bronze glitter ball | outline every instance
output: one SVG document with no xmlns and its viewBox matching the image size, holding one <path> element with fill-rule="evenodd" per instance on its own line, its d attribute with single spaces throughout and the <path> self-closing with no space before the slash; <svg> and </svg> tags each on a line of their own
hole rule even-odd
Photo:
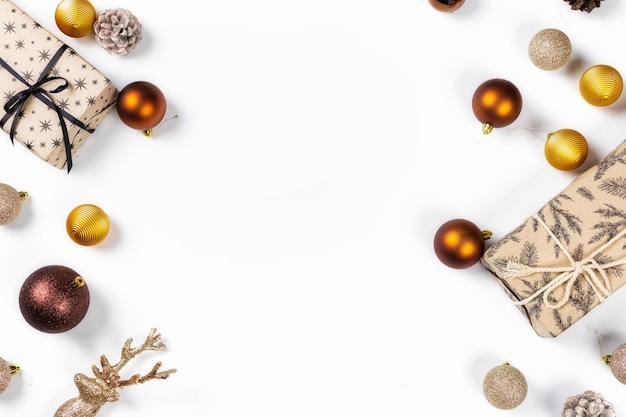
<svg viewBox="0 0 626 417">
<path fill-rule="evenodd" d="M 490 369 L 484 378 L 483 383 L 483 392 L 485 397 L 491 405 L 499 409 L 508 410 L 515 408 L 523 402 L 527 394 L 527 382 L 523 374 L 516 368 L 511 366 L 508 362 Z"/>
<path fill-rule="evenodd" d="M 19 304 L 22 315 L 29 324 L 36 329 L 48 333 L 59 333 L 67 331 L 79 324 L 86 314 L 90 303 L 90 294 L 84 279 L 75 271 L 67 267 L 58 265 L 51 265 L 40 268 L 32 273 L 24 282 L 19 293 Z"/>
</svg>

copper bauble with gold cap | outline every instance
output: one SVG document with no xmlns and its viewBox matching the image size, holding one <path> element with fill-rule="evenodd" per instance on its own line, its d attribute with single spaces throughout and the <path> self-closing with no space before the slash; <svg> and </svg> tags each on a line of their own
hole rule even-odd
<svg viewBox="0 0 626 417">
<path fill-rule="evenodd" d="M 116 106 L 117 112 L 121 120 L 127 125 L 132 128 L 140 130 L 147 136 L 152 136 L 152 130 L 164 117 L 166 110 L 166 100 L 162 91 L 155 84 L 145 81 L 136 81 L 127 85 L 119 92 Z"/>
<path fill-rule="evenodd" d="M 453 12 L 459 9 L 463 4 L 465 0 L 428 0 L 431 6 L 435 9 L 442 12 Z"/>
<path fill-rule="evenodd" d="M 544 148 L 544 153 L 547 160 L 554 168 L 565 171 L 570 171 L 579 168 L 585 161 L 588 155 L 588 145 L 587 141 L 583 135 L 574 129 L 562 129 L 548 133 Z"/>
<path fill-rule="evenodd" d="M 510 81 L 499 78 L 495 78 L 486 81 L 479 85 L 475 91 L 472 98 L 472 109 L 476 117 L 482 124 L 482 130 L 483 134 L 490 134 L 493 128 L 498 128 L 508 126 L 516 120 L 521 112 L 522 108 L 522 96 L 518 88 Z"/>
<path fill-rule="evenodd" d="M 441 225 L 434 236 L 434 250 L 436 255 L 442 263 L 449 267 L 457 269 L 464 269 L 472 266 L 482 257 L 485 247 L 485 240 L 489 239 L 493 234 L 487 230 L 482 231 L 471 221 L 464 219 L 452 219 Z"/>
<path fill-rule="evenodd" d="M 601 107 L 613 104 L 620 96 L 623 90 L 623 80 L 620 73 L 614 67 L 607 65 L 595 65 L 585 70 L 579 81 L 579 87 L 580 93 L 584 100 L 592 105 Z"/>
<path fill-rule="evenodd" d="M 99 207 L 93 204 L 82 204 L 70 211 L 66 220 L 66 230 L 69 236 L 74 242 L 84 246 L 92 246 L 100 243 L 107 237 L 110 227 L 110 221 L 108 215 Z"/>
<path fill-rule="evenodd" d="M 62 0 L 57 6 L 55 13 L 55 20 L 58 27 L 63 33 L 71 37 L 78 38 L 85 37 L 93 32 L 93 26 L 97 17 L 97 13 L 93 5 L 87 0 Z"/>
</svg>

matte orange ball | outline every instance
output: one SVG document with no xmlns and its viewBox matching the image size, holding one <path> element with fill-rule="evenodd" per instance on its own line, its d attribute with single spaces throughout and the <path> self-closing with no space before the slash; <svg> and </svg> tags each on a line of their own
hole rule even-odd
<svg viewBox="0 0 626 417">
<path fill-rule="evenodd" d="M 465 0 L 428 0 L 432 7 L 439 11 L 446 12 L 452 12 L 460 8 L 463 4 Z"/>
<path fill-rule="evenodd" d="M 495 126 L 497 128 L 507 126 L 514 122 L 521 112 L 522 106 L 522 97 L 520 92 L 516 86 L 508 80 L 496 78 L 484 82 L 476 89 L 472 99 L 472 108 L 475 115 L 478 120 L 483 123 L 483 134 L 489 134 Z"/>
<path fill-rule="evenodd" d="M 160 89 L 152 83 L 144 81 L 138 81 L 129 84 L 122 89 L 118 95 L 116 107 L 119 117 L 124 123 L 132 128 L 143 130 L 150 129 L 157 125 L 164 117 L 166 110 L 166 101 L 164 95 Z"/>
<path fill-rule="evenodd" d="M 451 268 L 460 269 L 468 268 L 476 263 L 483 256 L 485 245 L 485 241 L 490 235 L 488 231 L 483 232 L 473 223 L 464 219 L 453 219 L 443 224 L 437 231 L 434 238 L 434 249 L 436 254 L 440 261 Z"/>
</svg>

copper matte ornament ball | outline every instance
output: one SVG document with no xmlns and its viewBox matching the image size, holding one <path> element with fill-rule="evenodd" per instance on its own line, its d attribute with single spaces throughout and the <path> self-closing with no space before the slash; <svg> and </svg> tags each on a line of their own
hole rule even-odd
<svg viewBox="0 0 626 417">
<path fill-rule="evenodd" d="M 453 12 L 459 9 L 463 4 L 465 0 L 428 0 L 432 7 L 439 11 L 446 12 Z"/>
<path fill-rule="evenodd" d="M 453 219 L 443 224 L 437 231 L 434 238 L 434 249 L 436 255 L 442 263 L 452 268 L 459 269 L 469 268 L 473 265 L 480 259 L 484 252 L 485 242 L 492 234 L 488 231 L 482 231 L 473 223 L 464 219 Z"/>
<path fill-rule="evenodd" d="M 479 121 L 483 123 L 482 132 L 489 135 L 494 127 L 497 128 L 508 126 L 515 121 L 521 112 L 522 108 L 522 96 L 518 88 L 510 81 L 503 79 L 495 78 L 483 82 L 475 91 L 472 100 L 472 107 L 474 114 Z"/>
<path fill-rule="evenodd" d="M 89 289 L 83 278 L 75 271 L 70 268 L 59 265 L 51 265 L 40 268 L 32 273 L 24 282 L 19 293 L 19 304 L 21 312 L 27 323 L 36 329 L 46 333 L 59 333 L 67 331 L 77 326 L 86 315 L 90 301 Z"/>
<path fill-rule="evenodd" d="M 155 85 L 149 82 L 143 81 L 137 81 L 127 85 L 119 92 L 116 106 L 117 112 L 120 118 L 124 123 L 132 128 L 144 131 L 151 129 L 157 125 L 164 117 L 166 110 L 166 100 L 161 90 Z"/>
</svg>

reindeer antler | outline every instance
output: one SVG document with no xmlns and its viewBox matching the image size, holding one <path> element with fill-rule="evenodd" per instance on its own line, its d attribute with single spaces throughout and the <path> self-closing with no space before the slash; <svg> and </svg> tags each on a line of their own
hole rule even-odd
<svg viewBox="0 0 626 417">
<path fill-rule="evenodd" d="M 94 364 L 92 370 L 96 378 L 103 380 L 110 388 L 115 388 L 142 383 L 152 379 L 164 379 L 168 378 L 170 374 L 175 373 L 177 369 L 171 369 L 164 371 L 157 372 L 162 364 L 160 361 L 155 364 L 150 372 L 143 376 L 136 374 L 125 380 L 120 379 L 119 372 L 126 364 L 136 356 L 141 353 L 148 350 L 164 350 L 166 346 L 162 343 L 159 343 L 161 339 L 161 334 L 157 332 L 155 328 L 152 328 L 144 343 L 140 346 L 135 348 L 131 347 L 133 341 L 132 337 L 127 339 L 121 351 L 121 357 L 119 362 L 112 366 L 104 354 L 100 359 L 102 370 L 101 372 Z"/>
</svg>

